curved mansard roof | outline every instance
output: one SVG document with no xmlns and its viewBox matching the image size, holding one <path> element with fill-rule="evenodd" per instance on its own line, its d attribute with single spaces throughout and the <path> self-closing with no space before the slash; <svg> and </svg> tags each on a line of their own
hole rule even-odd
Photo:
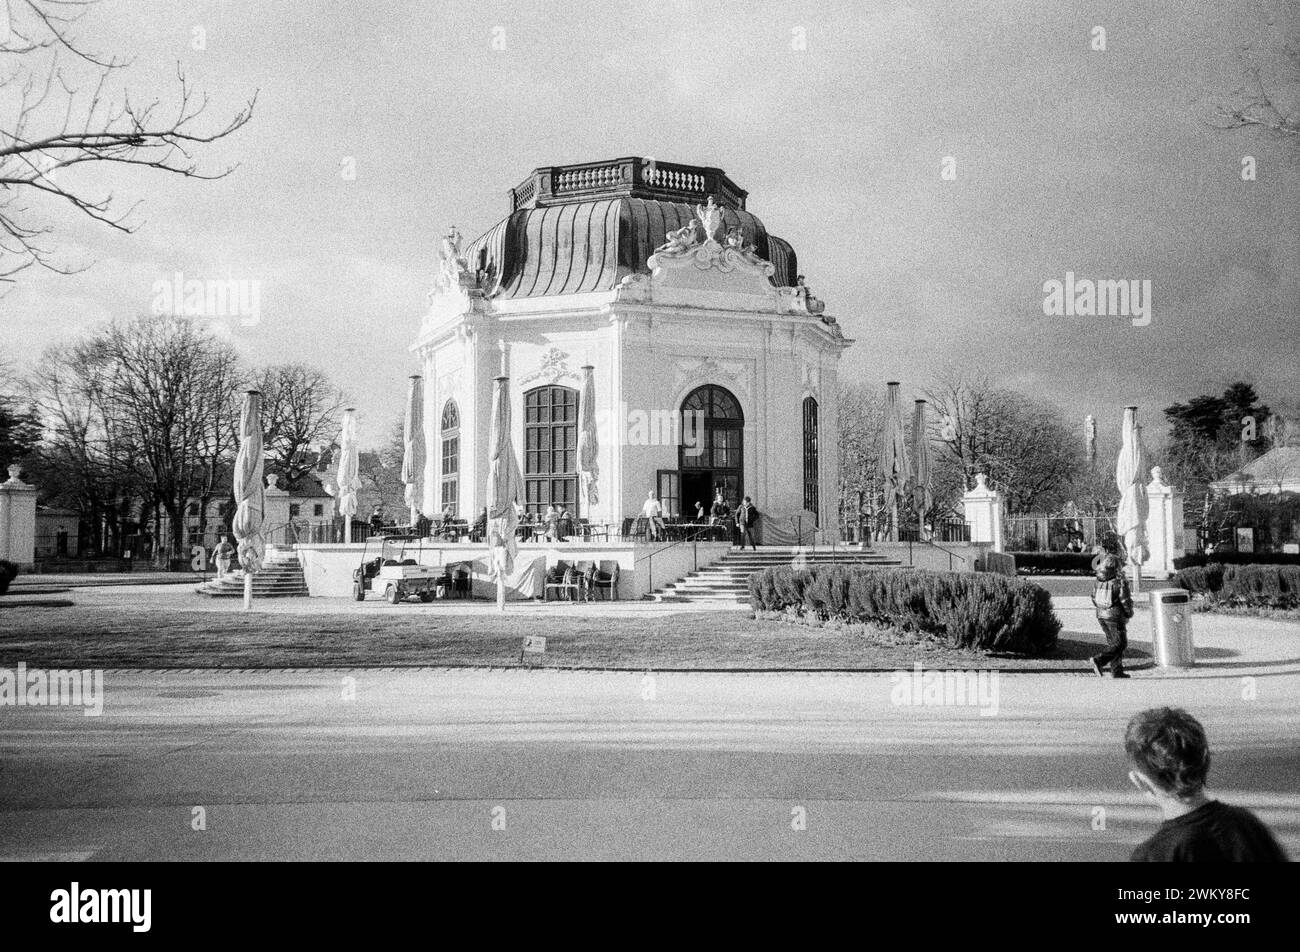
<svg viewBox="0 0 1300 952">
<path fill-rule="evenodd" d="M 470 271 L 484 274 L 483 289 L 489 295 L 511 298 L 612 290 L 629 274 L 648 271 L 646 261 L 667 239 L 667 233 L 693 223 L 695 205 L 705 203 L 711 194 L 722 209 L 723 231 L 739 226 L 759 256 L 774 264 L 773 285 L 794 287 L 797 275 L 796 254 L 788 242 L 769 234 L 760 219 L 744 209 L 746 195 L 718 169 L 674 165 L 636 158 L 536 170 L 518 188 L 510 190 L 511 213 L 465 248 L 464 257 Z M 697 237 L 703 237 L 696 221 Z"/>
</svg>

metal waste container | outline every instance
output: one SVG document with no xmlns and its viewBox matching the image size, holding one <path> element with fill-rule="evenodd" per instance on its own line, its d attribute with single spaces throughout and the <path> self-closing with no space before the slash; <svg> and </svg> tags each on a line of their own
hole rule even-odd
<svg viewBox="0 0 1300 952">
<path fill-rule="evenodd" d="M 1156 664 L 1161 667 L 1192 667 L 1195 663 L 1195 658 L 1192 629 L 1190 592 L 1182 589 L 1157 589 L 1150 592 L 1150 605 L 1152 613 L 1152 630 Z"/>
</svg>

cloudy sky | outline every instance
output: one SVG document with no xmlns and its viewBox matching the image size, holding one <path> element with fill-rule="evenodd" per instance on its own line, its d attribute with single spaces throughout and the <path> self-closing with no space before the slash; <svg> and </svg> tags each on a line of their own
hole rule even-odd
<svg viewBox="0 0 1300 952">
<path fill-rule="evenodd" d="M 49 344 L 104 319 L 148 312 L 159 278 L 233 278 L 261 282 L 260 323 L 228 328 L 238 346 L 252 357 L 322 365 L 355 396 L 369 440 L 378 441 L 400 411 L 413 340 L 447 224 L 475 236 L 506 213 L 506 191 L 536 166 L 633 155 L 722 167 L 750 196 L 750 209 L 795 246 L 807 280 L 858 343 L 846 356 L 844 379 L 921 389 L 942 365 L 965 365 L 1108 423 L 1133 401 L 1153 425 L 1164 405 L 1246 378 L 1276 403 L 1295 392 L 1300 339 L 1300 145 L 1206 127 L 1213 105 L 1240 85 L 1243 47 L 1270 71 L 1286 38 L 1300 38 L 1298 5 L 1280 0 L 961 0 L 935 3 L 591 2 L 232 0 L 206 3 L 105 0 L 78 28 L 85 44 L 134 60 L 128 77 L 135 98 L 173 96 L 176 63 L 210 96 L 213 119 L 227 116 L 257 92 L 254 122 L 208 155 L 207 167 L 238 161 L 236 174 L 217 182 L 186 181 L 140 171 L 88 172 L 80 182 L 112 188 L 124 204 L 141 198 L 135 235 L 120 235 L 54 210 L 65 264 L 92 266 L 72 277 L 29 271 L 0 303 L 0 351 L 25 365 Z M 1149 327 L 1118 317 L 1043 315 L 1043 282 L 1078 277 L 1152 281 L 1154 308 Z M 1256 158 L 1257 180 L 1241 181 L 1242 156 Z M 1091 50 L 1095 26 L 1105 28 L 1106 51 Z M 955 160 L 956 180 L 940 177 L 944 157 Z"/>
</svg>

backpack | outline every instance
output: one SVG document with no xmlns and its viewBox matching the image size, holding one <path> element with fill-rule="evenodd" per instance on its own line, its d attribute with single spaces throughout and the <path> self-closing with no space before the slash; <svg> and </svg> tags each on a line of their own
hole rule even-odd
<svg viewBox="0 0 1300 952">
<path fill-rule="evenodd" d="M 1118 576 L 1112 579 L 1096 582 L 1092 596 L 1093 604 L 1099 613 L 1108 613 L 1114 610 L 1127 619 L 1133 616 L 1131 610 L 1125 607 L 1122 597 L 1123 587 L 1123 580 Z"/>
</svg>

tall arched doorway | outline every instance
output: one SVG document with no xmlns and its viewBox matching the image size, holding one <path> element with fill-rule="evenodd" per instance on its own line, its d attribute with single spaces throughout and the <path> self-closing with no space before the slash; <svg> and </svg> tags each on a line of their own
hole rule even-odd
<svg viewBox="0 0 1300 952">
<path fill-rule="evenodd" d="M 743 434 L 744 420 L 739 401 L 725 387 L 706 385 L 693 390 L 684 400 L 681 409 L 681 444 L 679 448 L 680 510 L 686 516 L 693 516 L 697 502 L 702 502 L 707 514 L 717 489 L 722 489 L 731 508 L 737 507 L 744 493 Z"/>
<path fill-rule="evenodd" d="M 550 504 L 561 510 L 567 507 L 575 518 L 579 515 L 577 508 L 577 449 L 578 391 L 563 386 L 543 386 L 524 393 L 524 451 L 525 508 L 529 512 L 540 516 Z"/>
</svg>

